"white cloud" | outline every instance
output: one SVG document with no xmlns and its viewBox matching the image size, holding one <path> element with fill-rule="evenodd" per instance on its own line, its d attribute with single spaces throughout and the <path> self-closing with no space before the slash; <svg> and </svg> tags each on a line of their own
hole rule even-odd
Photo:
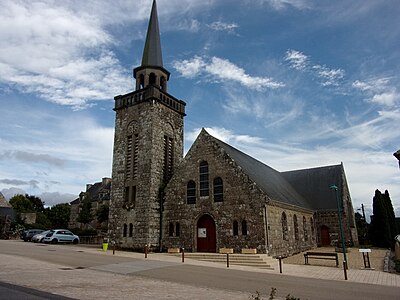
<svg viewBox="0 0 400 300">
<path fill-rule="evenodd" d="M 240 27 L 235 23 L 226 23 L 221 21 L 217 21 L 208 25 L 208 27 L 214 30 L 219 31 L 226 31 L 229 33 L 234 33 L 236 28 Z"/>
<path fill-rule="evenodd" d="M 393 92 L 387 92 L 389 93 L 385 93 L 374 95 L 372 99 L 371 98 L 371 102 L 379 104 L 384 106 L 393 107 L 396 103 L 400 102 L 399 100 L 400 98 L 400 94 Z"/>
<path fill-rule="evenodd" d="M 338 86 L 341 79 L 343 79 L 345 75 L 345 71 L 342 69 L 332 69 L 328 67 L 317 64 L 313 64 L 310 59 L 310 57 L 299 51 L 295 50 L 287 50 L 284 60 L 289 62 L 290 66 L 295 69 L 301 71 L 311 72 L 315 76 L 321 80 L 322 80 L 322 86 Z"/>
<path fill-rule="evenodd" d="M 111 164 L 114 132 L 114 128 L 98 124 L 87 112 L 77 112 L 69 110 L 56 112 L 50 110 L 46 111 L 33 107 L 24 111 L 20 110 L 15 111 L 11 104 L 7 111 L 8 116 L 6 120 L 13 119 L 13 123 L 5 122 L 0 125 L 0 131 L 9 133 L 3 135 L 0 144 L 0 188 L 18 187 L 23 186 L 27 193 L 38 195 L 45 192 L 53 193 L 58 192 L 62 194 L 78 194 L 88 182 L 96 182 L 102 178 L 111 176 Z"/>
<path fill-rule="evenodd" d="M 298 70 L 305 70 L 308 64 L 308 57 L 303 53 L 299 51 L 293 50 L 288 50 L 286 53 L 285 61 L 289 61 L 292 67 Z"/>
<path fill-rule="evenodd" d="M 261 4 L 265 4 L 264 3 L 268 4 L 272 7 L 277 10 L 282 10 L 288 7 L 293 7 L 300 10 L 307 9 L 311 8 L 311 1 L 307 0 L 258 0 Z"/>
<path fill-rule="evenodd" d="M 261 91 L 267 88 L 274 89 L 285 86 L 283 83 L 275 81 L 272 78 L 253 76 L 246 74 L 245 70 L 230 62 L 229 60 L 216 57 L 212 57 L 210 61 L 205 57 L 194 56 L 194 58 L 187 60 L 173 62 L 173 67 L 185 77 L 192 78 L 203 73 L 211 78 L 211 80 L 228 84 L 232 82 L 236 82 L 250 89 L 253 89 Z"/>
<path fill-rule="evenodd" d="M 183 20 L 182 20 L 176 24 L 174 24 L 174 28 L 175 30 L 188 31 L 193 33 L 197 33 L 200 29 L 201 27 L 201 23 L 196 19 L 185 19 Z"/>
<path fill-rule="evenodd" d="M 393 78 L 387 77 L 383 77 L 381 78 L 377 78 L 371 79 L 364 81 L 357 80 L 352 83 L 352 86 L 356 89 L 360 90 L 368 95 L 368 101 L 383 106 L 391 108 L 398 107 L 400 103 L 400 93 L 397 92 L 396 83 L 392 83 Z"/>
<path fill-rule="evenodd" d="M 317 70 L 317 72 L 318 76 L 323 80 L 322 85 L 325 86 L 329 86 L 334 85 L 332 86 L 337 86 L 339 81 L 344 77 L 345 73 L 346 72 L 342 69 L 331 69 L 325 66 L 316 65 L 312 67 Z"/>
<path fill-rule="evenodd" d="M 175 69 L 184 77 L 188 78 L 192 78 L 196 76 L 200 73 L 201 73 L 204 68 L 206 64 L 201 57 L 197 56 L 196 56 L 192 58 L 192 59 L 180 61 L 174 61 L 172 64 Z"/>
<path fill-rule="evenodd" d="M 0 82 L 13 86 L 27 93 L 36 93 L 46 100 L 60 104 L 81 107 L 93 100 L 110 100 L 110 95 L 119 93 L 131 85 L 126 74 L 130 74 L 122 68 L 112 52 L 106 50 L 106 46 L 113 41 L 111 36 L 102 28 L 102 24 L 95 17 L 84 13 L 78 14 L 67 7 L 57 6 L 51 2 L 22 2 L 16 1 L 0 4 Z"/>
</svg>

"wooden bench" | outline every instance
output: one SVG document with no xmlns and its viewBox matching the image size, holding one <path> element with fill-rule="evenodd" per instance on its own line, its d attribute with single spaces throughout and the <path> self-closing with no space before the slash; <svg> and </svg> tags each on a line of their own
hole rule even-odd
<svg viewBox="0 0 400 300">
<path fill-rule="evenodd" d="M 336 253 L 330 252 L 306 252 L 304 255 L 305 260 L 305 264 L 309 264 L 308 260 L 309 258 L 316 259 L 322 259 L 335 260 L 336 262 L 336 267 L 340 266 L 339 265 L 338 258 L 338 254 Z"/>
</svg>

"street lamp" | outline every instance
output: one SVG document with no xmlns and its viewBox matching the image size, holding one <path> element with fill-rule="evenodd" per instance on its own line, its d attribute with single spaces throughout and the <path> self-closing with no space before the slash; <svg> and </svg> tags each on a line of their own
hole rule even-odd
<svg viewBox="0 0 400 300">
<path fill-rule="evenodd" d="M 345 238 L 343 232 L 342 221 L 340 205 L 339 197 L 338 192 L 338 188 L 336 185 L 332 185 L 330 188 L 335 190 L 337 204 L 338 210 L 339 221 L 340 231 L 342 243 L 343 254 L 344 256 L 345 268 L 348 269 L 347 259 L 346 255 Z"/>
</svg>

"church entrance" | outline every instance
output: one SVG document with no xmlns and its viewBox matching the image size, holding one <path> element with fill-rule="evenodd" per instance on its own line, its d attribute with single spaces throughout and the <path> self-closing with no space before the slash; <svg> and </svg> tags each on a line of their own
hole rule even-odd
<svg viewBox="0 0 400 300">
<path fill-rule="evenodd" d="M 331 242 L 330 238 L 329 229 L 327 226 L 323 225 L 320 230 L 321 236 L 321 245 L 324 246 L 330 246 Z"/>
<path fill-rule="evenodd" d="M 198 220 L 197 225 L 197 252 L 210 252 L 215 253 L 216 251 L 216 228 L 215 223 L 213 219 L 210 215 L 204 215 Z"/>
</svg>

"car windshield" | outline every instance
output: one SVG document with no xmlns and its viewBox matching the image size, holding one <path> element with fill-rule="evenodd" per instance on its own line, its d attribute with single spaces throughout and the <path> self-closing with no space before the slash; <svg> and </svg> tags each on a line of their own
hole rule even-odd
<svg viewBox="0 0 400 300">
<path fill-rule="evenodd" d="M 51 237 L 53 235 L 54 231 L 53 230 L 49 231 L 46 235 L 46 237 Z"/>
</svg>

